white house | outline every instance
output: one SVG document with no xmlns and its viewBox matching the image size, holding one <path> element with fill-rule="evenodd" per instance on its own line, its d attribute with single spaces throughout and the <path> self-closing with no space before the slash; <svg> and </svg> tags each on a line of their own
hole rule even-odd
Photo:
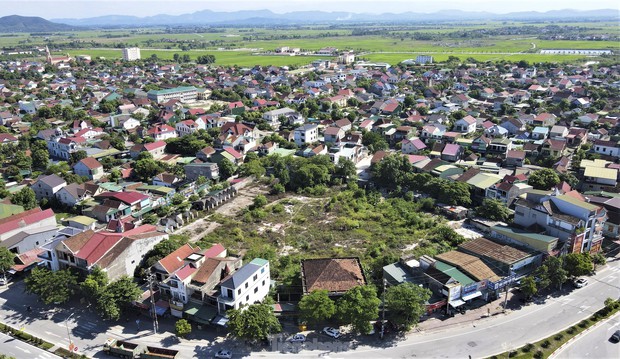
<svg viewBox="0 0 620 359">
<path fill-rule="evenodd" d="M 250 305 L 263 300 L 268 294 L 270 286 L 270 274 L 269 261 L 261 258 L 255 258 L 254 260 L 240 268 L 230 276 L 222 281 L 220 295 L 217 299 L 218 303 L 218 312 L 224 315 L 228 309 L 238 309 L 244 305 Z"/>
<path fill-rule="evenodd" d="M 53 197 L 59 190 L 67 185 L 66 181 L 60 177 L 55 174 L 44 176 L 45 177 L 40 177 L 32 184 L 31 188 L 35 193 L 36 199 L 39 201 L 45 198 L 49 199 Z"/>
<path fill-rule="evenodd" d="M 178 133 L 181 137 L 192 134 L 192 133 L 197 132 L 200 128 L 198 124 L 193 120 L 189 119 L 191 120 L 188 120 L 182 121 L 176 124 L 175 128 Z"/>
<path fill-rule="evenodd" d="M 96 159 L 91 157 L 87 157 L 79 161 L 73 168 L 74 173 L 82 177 L 86 177 L 90 180 L 98 181 L 104 174 L 104 170 L 102 165 Z"/>
<path fill-rule="evenodd" d="M 471 115 L 467 115 L 467 116 L 463 118 L 456 121 L 455 120 L 454 127 L 454 131 L 468 134 L 476 131 L 476 123 L 477 123 L 476 119 L 472 116 Z"/>
<path fill-rule="evenodd" d="M 596 140 L 593 147 L 594 152 L 598 154 L 615 157 L 620 157 L 620 145 L 617 143 L 619 142 L 600 140 Z"/>
<path fill-rule="evenodd" d="M 318 141 L 318 126 L 313 124 L 306 124 L 295 129 L 294 134 L 294 142 L 299 146 L 306 144 L 313 143 Z"/>
</svg>

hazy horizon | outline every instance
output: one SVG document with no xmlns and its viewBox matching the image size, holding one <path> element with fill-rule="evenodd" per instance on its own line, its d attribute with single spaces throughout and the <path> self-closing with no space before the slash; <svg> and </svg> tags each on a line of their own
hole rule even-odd
<svg viewBox="0 0 620 359">
<path fill-rule="evenodd" d="M 245 0 L 239 1 L 234 0 L 225 2 L 214 0 L 185 0 L 172 2 L 139 0 L 122 1 L 118 0 L 92 0 L 70 1 L 46 0 L 0 0 L 0 16 L 14 15 L 37 16 L 47 19 L 70 18 L 85 18 L 110 15 L 124 15 L 144 17 L 163 14 L 170 15 L 179 15 L 204 10 L 232 12 L 243 10 L 269 10 L 275 13 L 283 13 L 297 11 L 342 11 L 354 13 L 398 13 L 407 12 L 430 13 L 445 10 L 484 11 L 500 14 L 509 12 L 563 10 L 568 9 L 580 10 L 619 9 L 617 0 L 604 0 L 591 3 L 574 0 L 524 0 L 514 3 L 484 0 L 438 0 L 431 3 L 420 0 L 390 0 L 386 1 L 368 0 L 343 0 L 329 1 L 319 0 L 315 1 L 299 0 L 254 2 Z"/>
</svg>

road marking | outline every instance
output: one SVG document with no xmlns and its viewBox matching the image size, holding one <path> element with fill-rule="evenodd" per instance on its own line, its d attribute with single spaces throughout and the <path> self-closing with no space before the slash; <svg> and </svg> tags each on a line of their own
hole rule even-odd
<svg viewBox="0 0 620 359">
<path fill-rule="evenodd" d="M 59 335 L 48 331 L 45 331 L 46 334 L 54 336 L 59 338 L 63 338 Z"/>
<path fill-rule="evenodd" d="M 577 313 L 581 313 L 585 311 L 589 308 L 590 308 L 590 306 L 586 306 L 584 305 L 579 307 L 580 309 L 581 310 Z"/>
<path fill-rule="evenodd" d="M 31 352 L 29 350 L 18 347 L 20 346 L 16 346 L 14 347 L 26 353 L 30 354 Z"/>
</svg>

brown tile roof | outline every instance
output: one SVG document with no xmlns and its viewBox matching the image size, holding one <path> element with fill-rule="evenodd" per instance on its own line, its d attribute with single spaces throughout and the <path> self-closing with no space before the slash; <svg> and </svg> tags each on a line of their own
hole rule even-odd
<svg viewBox="0 0 620 359">
<path fill-rule="evenodd" d="M 474 239 L 464 243 L 459 246 L 460 249 L 504 263 L 511 264 L 530 256 L 529 254 L 513 247 L 506 245 L 499 244 L 488 239 L 482 237 L 480 238 Z"/>
<path fill-rule="evenodd" d="M 184 259 L 188 257 L 190 254 L 200 252 L 200 247 L 193 247 L 189 244 L 185 244 L 167 256 L 161 259 L 158 263 L 170 274 L 182 267 L 184 263 Z"/>
<path fill-rule="evenodd" d="M 95 233 L 93 230 L 87 230 L 71 237 L 63 241 L 64 245 L 74 254 L 80 251 L 84 245 L 88 242 Z"/>
<path fill-rule="evenodd" d="M 314 259 L 303 260 L 301 264 L 304 292 L 310 293 L 314 290 L 326 290 L 330 292 L 344 293 L 353 287 L 366 284 L 366 280 L 363 274 L 360 262 L 358 258 Z"/>
</svg>

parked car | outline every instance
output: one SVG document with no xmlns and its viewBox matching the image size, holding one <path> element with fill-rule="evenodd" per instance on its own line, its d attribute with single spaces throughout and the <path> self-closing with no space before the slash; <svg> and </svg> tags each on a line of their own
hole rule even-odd
<svg viewBox="0 0 620 359">
<path fill-rule="evenodd" d="M 581 288 L 587 285 L 588 284 L 588 280 L 585 278 L 578 278 L 578 279 L 573 282 L 575 283 L 573 283 L 576 288 Z"/>
<path fill-rule="evenodd" d="M 610 339 L 612 342 L 617 343 L 620 341 L 620 330 L 616 330 L 612 335 Z"/>
<path fill-rule="evenodd" d="M 290 341 L 288 342 L 295 343 L 302 343 L 306 341 L 306 336 L 302 334 L 296 334 L 288 340 Z"/>
<path fill-rule="evenodd" d="M 231 351 L 222 349 L 223 350 L 219 350 L 215 355 L 215 358 L 220 359 L 231 359 L 232 357 L 232 353 Z"/>
<path fill-rule="evenodd" d="M 336 339 L 340 337 L 341 335 L 340 331 L 338 329 L 331 327 L 327 327 L 323 328 L 323 333 L 327 335 Z"/>
</svg>

